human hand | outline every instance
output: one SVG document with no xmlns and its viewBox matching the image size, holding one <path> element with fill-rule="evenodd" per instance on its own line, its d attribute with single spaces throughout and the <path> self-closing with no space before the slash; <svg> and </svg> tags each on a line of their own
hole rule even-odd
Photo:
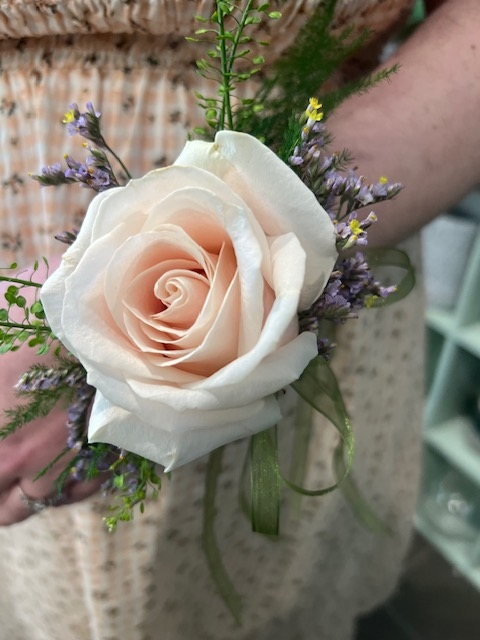
<svg viewBox="0 0 480 640">
<path fill-rule="evenodd" d="M 103 476 L 87 482 L 76 481 L 73 477 L 66 482 L 60 495 L 54 483 L 70 461 L 74 454 L 64 455 L 42 478 L 36 479 L 39 472 L 46 467 L 65 449 L 68 435 L 66 426 L 67 418 L 65 410 L 61 408 L 56 408 L 47 416 L 30 422 L 0 442 L 0 526 L 9 525 L 26 519 L 46 506 L 69 504 L 83 499 L 95 493 L 105 479 Z M 0 429 L 7 421 L 3 410 L 17 406 L 20 400 L 15 394 L 14 386 L 19 378 L 32 364 L 40 359 L 32 348 L 25 345 L 15 352 L 10 352 L 0 355 Z M 41 264 L 36 274 L 36 280 L 41 282 L 47 275 L 45 265 Z M 30 305 L 33 301 L 31 289 L 27 288 L 22 292 Z M 55 270 L 60 258 L 53 258 L 50 262 L 50 268 Z M 46 364 L 48 356 L 41 356 L 41 361 Z M 0 292 L 6 284 L 0 282 Z"/>
<path fill-rule="evenodd" d="M 41 509 L 41 502 L 58 506 L 82 500 L 96 492 L 105 478 L 101 477 L 91 481 L 80 482 L 73 479 L 67 481 L 61 495 L 55 486 L 55 481 L 73 455 L 65 455 L 41 478 L 35 479 L 39 471 L 46 467 L 65 447 L 68 434 L 66 426 L 66 415 L 64 409 L 56 408 L 46 417 L 32 421 L 4 439 L 0 443 L 0 525 L 7 525 L 22 521 Z M 16 406 L 20 400 L 15 395 L 13 386 L 19 377 L 37 358 L 32 348 L 24 347 L 17 352 L 0 355 L 0 427 L 7 421 L 1 418 L 3 410 Z"/>
</svg>

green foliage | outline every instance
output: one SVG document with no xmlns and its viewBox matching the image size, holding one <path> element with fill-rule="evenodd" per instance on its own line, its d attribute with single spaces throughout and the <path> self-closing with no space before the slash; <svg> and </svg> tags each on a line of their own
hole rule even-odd
<svg viewBox="0 0 480 640">
<path fill-rule="evenodd" d="M 293 45 L 268 72 L 259 90 L 251 101 L 251 105 L 263 105 L 263 110 L 256 110 L 245 104 L 238 114 L 238 128 L 259 138 L 276 151 L 283 159 L 287 159 L 299 136 L 298 118 L 305 108 L 311 96 L 317 96 L 322 91 L 320 97 L 326 117 L 344 100 L 353 94 L 362 93 L 389 77 L 396 69 L 395 67 L 343 85 L 340 89 L 329 91 L 322 89 L 325 85 L 347 60 L 351 58 L 368 40 L 370 33 L 366 30 L 356 36 L 352 26 L 334 33 L 332 29 L 335 6 L 339 0 L 326 0 L 316 11 L 310 20 L 300 32 Z"/>
<path fill-rule="evenodd" d="M 39 294 L 42 284 L 37 282 L 33 278 L 39 267 L 40 263 L 36 262 L 28 280 L 14 276 L 6 276 L 0 275 L 0 282 L 8 282 L 9 286 L 3 296 L 5 306 L 0 308 L 0 354 L 18 350 L 23 343 L 27 343 L 31 347 L 36 347 L 39 355 L 48 353 L 55 339 L 47 322 L 42 303 L 39 298 Z M 25 296 L 25 289 L 35 289 L 35 297 L 33 303 L 29 305 Z M 15 270 L 18 266 L 14 263 L 2 270 Z M 12 316 L 21 316 L 20 322 Z M 43 262 L 48 267 L 48 262 L 44 257 Z"/>
<path fill-rule="evenodd" d="M 23 401 L 14 408 L 5 410 L 4 415 L 7 421 L 0 430 L 0 439 L 3 439 L 28 423 L 38 418 L 47 416 L 60 401 L 64 404 L 71 402 L 75 392 L 74 381 L 84 378 L 85 372 L 82 366 L 75 360 L 64 357 L 57 357 L 56 365 L 47 365 L 40 363 L 35 363 L 20 377 L 15 388 L 17 396 Z"/>
<path fill-rule="evenodd" d="M 134 510 L 138 507 L 142 514 L 145 509 L 145 501 L 148 496 L 157 500 L 161 485 L 161 479 L 157 472 L 155 463 L 135 454 L 128 452 L 124 452 L 108 470 L 114 475 L 111 484 L 117 502 L 109 506 L 110 515 L 103 519 L 109 531 L 114 531 L 120 522 L 127 522 L 132 520 L 134 516 Z M 133 478 L 132 484 L 127 481 L 129 476 Z"/>
<path fill-rule="evenodd" d="M 389 79 L 392 75 L 398 71 L 398 65 L 392 65 L 391 67 L 384 69 L 361 78 L 361 79 L 350 82 L 336 90 L 333 90 L 325 94 L 322 99 L 324 109 L 326 113 L 331 113 L 336 108 L 347 98 L 354 94 L 356 95 L 365 93 L 375 87 L 379 84 Z"/>
<path fill-rule="evenodd" d="M 207 129 L 196 130 L 199 135 L 206 135 L 221 130 L 225 128 L 233 129 L 237 128 L 233 98 L 238 85 L 247 81 L 260 72 L 265 60 L 264 55 L 252 53 L 251 45 L 254 41 L 249 32 L 249 27 L 259 24 L 264 17 L 275 20 L 281 17 L 280 11 L 269 12 L 270 3 L 265 2 L 255 7 L 253 0 L 247 0 L 242 7 L 230 1 L 217 0 L 214 11 L 208 20 L 200 16 L 196 16 L 196 20 L 203 26 L 195 31 L 195 37 L 186 38 L 190 41 L 207 43 L 206 57 L 197 61 L 197 71 L 203 77 L 218 82 L 217 96 L 209 97 L 196 93 L 199 106 L 204 110 Z M 239 104 L 255 113 L 262 109 L 260 104 L 247 99 Z M 268 42 L 256 42 L 257 46 L 268 46 Z"/>
<path fill-rule="evenodd" d="M 251 53 L 255 46 L 268 46 L 268 42 L 255 41 L 248 28 L 266 19 L 278 19 L 282 15 L 278 12 L 270 12 L 268 1 L 255 7 L 252 0 L 241 3 L 243 8 L 236 3 L 218 0 L 213 14 L 208 19 L 196 16 L 201 26 L 190 40 L 207 44 L 206 56 L 197 62 L 198 73 L 204 77 L 216 81 L 218 85 L 217 95 L 208 97 L 196 92 L 199 106 L 204 110 L 206 126 L 196 129 L 194 133 L 211 139 L 216 131 L 226 128 L 250 133 L 270 147 L 285 161 L 289 158 L 300 137 L 301 125 L 299 119 L 310 97 L 322 92 L 323 111 L 327 116 L 344 100 L 353 94 L 363 93 L 389 77 L 397 69 L 393 67 L 349 83 L 338 89 L 326 91 L 322 89 L 343 64 L 365 45 L 370 35 L 367 30 L 356 36 L 353 25 L 334 32 L 332 28 L 337 0 L 325 0 L 300 32 L 290 50 L 271 67 L 266 69 L 264 56 Z M 246 98 L 237 96 L 238 85 L 258 75 L 262 76 L 257 94 Z"/>
<path fill-rule="evenodd" d="M 61 399 L 67 401 L 73 397 L 73 390 L 66 386 L 49 389 L 37 389 L 28 394 L 22 394 L 29 399 L 12 409 L 7 409 L 4 413 L 8 421 L 0 430 L 0 439 L 3 439 L 28 423 L 38 418 L 47 416 Z"/>
</svg>

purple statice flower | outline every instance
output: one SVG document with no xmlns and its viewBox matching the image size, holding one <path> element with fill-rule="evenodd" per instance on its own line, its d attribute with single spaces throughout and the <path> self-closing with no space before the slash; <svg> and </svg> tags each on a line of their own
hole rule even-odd
<svg viewBox="0 0 480 640">
<path fill-rule="evenodd" d="M 339 251 L 349 249 L 357 244 L 362 245 L 366 245 L 368 241 L 367 230 L 377 219 L 376 215 L 372 212 L 363 220 L 359 221 L 358 219 L 357 212 L 354 211 L 349 215 L 347 219 L 341 222 L 334 220 L 334 223 L 337 235 L 337 248 Z"/>
<path fill-rule="evenodd" d="M 64 244 L 70 245 L 74 243 L 77 238 L 78 234 L 78 230 L 75 229 L 70 232 L 69 231 L 65 231 L 60 234 L 55 235 L 55 239 Z"/>
<path fill-rule="evenodd" d="M 73 182 L 71 178 L 67 177 L 59 162 L 54 164 L 44 166 L 41 170 L 41 174 L 30 174 L 30 177 L 39 182 L 43 186 L 56 186 Z"/>
<path fill-rule="evenodd" d="M 341 204 L 347 202 L 347 213 L 357 209 L 391 199 L 397 195 L 403 187 L 400 183 L 394 183 L 390 184 L 385 177 L 380 178 L 378 182 L 374 183 L 367 183 L 363 176 L 358 176 L 350 170 L 343 193 L 337 193 L 341 196 Z"/>
<path fill-rule="evenodd" d="M 76 381 L 76 391 L 75 398 L 68 408 L 66 426 L 68 431 L 67 448 L 75 450 L 81 455 L 83 454 L 83 444 L 85 439 L 85 435 L 88 415 L 93 399 L 96 390 L 87 383 L 84 374 L 83 379 Z M 84 455 L 83 457 L 89 457 Z"/>
<path fill-rule="evenodd" d="M 396 286 L 383 287 L 375 279 L 363 253 L 358 252 L 353 256 L 343 259 L 341 264 L 343 285 L 348 292 L 347 296 L 352 306 L 353 310 L 357 311 L 363 308 L 372 306 L 377 298 L 384 298 L 396 290 Z"/>
<path fill-rule="evenodd" d="M 67 130 L 70 135 L 74 135 L 78 134 L 87 140 L 91 141 L 100 148 L 108 148 L 101 132 L 100 123 L 101 113 L 95 110 L 92 103 L 88 102 L 86 105 L 86 111 L 81 113 L 78 106 L 75 102 L 70 106 L 70 110 L 66 112 L 63 122 L 67 126 Z"/>
<path fill-rule="evenodd" d="M 41 390 L 55 390 L 62 386 L 75 387 L 85 377 L 85 373 L 83 369 L 80 365 L 69 366 L 54 368 L 35 366 L 30 369 L 21 376 L 15 386 L 16 390 L 20 393 L 29 393 Z"/>
<path fill-rule="evenodd" d="M 79 162 L 69 155 L 64 156 L 68 168 L 65 172 L 65 176 L 73 182 L 77 182 L 98 192 L 104 191 L 110 188 L 118 186 L 118 182 L 106 154 L 102 151 L 97 149 L 89 148 L 91 155 L 87 157 L 84 163 Z"/>
<path fill-rule="evenodd" d="M 319 159 L 322 154 L 322 150 L 326 142 L 326 128 L 322 121 L 323 117 L 322 106 L 316 98 L 311 98 L 308 105 L 301 118 L 302 127 L 298 144 L 295 147 L 292 156 L 288 159 L 291 166 L 298 167 L 303 165 L 307 165 L 311 162 Z"/>
<path fill-rule="evenodd" d="M 329 339 L 324 337 L 317 336 L 317 345 L 318 353 L 324 360 L 328 362 L 331 358 L 335 348 L 336 344 Z"/>
<path fill-rule="evenodd" d="M 393 198 L 401 191 L 403 187 L 401 183 L 389 183 L 385 178 L 381 178 L 377 183 L 370 185 L 370 189 L 373 196 L 376 202 Z"/>
<path fill-rule="evenodd" d="M 73 157 L 69 155 L 64 156 L 68 168 L 64 174 L 73 181 L 85 183 L 89 176 L 88 172 L 88 168 L 86 164 L 76 161 Z"/>
<path fill-rule="evenodd" d="M 347 318 L 352 316 L 352 307 L 349 298 L 349 292 L 344 286 L 341 271 L 337 270 L 332 273 L 326 286 L 321 295 L 308 311 L 304 312 L 300 315 L 300 326 L 302 331 L 307 330 L 317 332 L 321 320 L 327 319 L 336 323 L 342 322 Z"/>
<path fill-rule="evenodd" d="M 347 318 L 357 318 L 359 309 L 372 307 L 379 298 L 385 298 L 396 290 L 396 286 L 383 287 L 375 279 L 363 253 L 358 252 L 355 256 L 347 257 L 339 261 L 337 268 L 331 275 L 327 284 L 321 295 L 309 309 L 299 314 L 299 323 L 300 331 L 310 331 L 317 334 L 317 345 L 322 356 L 327 349 L 327 356 L 332 347 L 328 340 L 325 346 L 323 341 L 325 336 L 324 321 L 328 320 L 336 324 L 343 324 Z"/>
</svg>

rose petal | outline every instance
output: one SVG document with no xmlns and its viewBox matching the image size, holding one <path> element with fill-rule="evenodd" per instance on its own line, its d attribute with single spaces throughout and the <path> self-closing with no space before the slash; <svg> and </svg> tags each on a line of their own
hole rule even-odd
<svg viewBox="0 0 480 640">
<path fill-rule="evenodd" d="M 154 423 L 148 423 L 110 403 L 101 394 L 97 393 L 90 418 L 88 437 L 90 442 L 107 442 L 147 458 L 164 466 L 166 473 L 199 457 L 218 447 L 261 430 L 271 427 L 280 420 L 281 415 L 277 400 L 272 396 L 257 401 L 251 405 L 237 410 L 202 412 L 194 411 L 179 413 L 168 407 L 158 405 Z M 169 429 L 163 428 L 168 424 Z"/>
<path fill-rule="evenodd" d="M 323 290 L 338 255 L 335 246 L 335 232 L 329 216 L 317 201 L 314 195 L 289 167 L 284 164 L 274 153 L 254 137 L 231 131 L 222 131 L 216 134 L 214 145 L 200 141 L 189 141 L 175 163 L 179 165 L 194 165 L 205 169 L 218 176 L 247 203 L 268 236 L 275 236 L 291 231 L 298 237 L 307 254 L 306 274 L 300 302 L 300 309 L 308 308 Z"/>
</svg>

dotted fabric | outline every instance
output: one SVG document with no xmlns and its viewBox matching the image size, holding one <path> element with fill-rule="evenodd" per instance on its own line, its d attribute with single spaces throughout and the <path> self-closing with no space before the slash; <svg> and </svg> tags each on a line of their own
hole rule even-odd
<svg viewBox="0 0 480 640">
<path fill-rule="evenodd" d="M 340 331 L 334 365 L 353 419 L 357 442 L 355 478 L 364 495 L 395 532 L 392 538 L 370 534 L 356 521 L 340 492 L 323 497 L 297 500 L 286 493 L 282 513 L 282 534 L 278 542 L 251 533 L 249 523 L 238 507 L 238 481 L 246 451 L 245 441 L 226 446 L 218 496 L 217 536 L 228 571 L 244 600 L 243 626 L 236 626 L 214 588 L 202 549 L 202 508 L 206 458 L 185 466 L 165 479 L 159 501 L 147 504 L 146 513 L 111 535 L 101 526 L 105 503 L 101 496 L 73 506 L 49 510 L 25 522 L 0 531 L 0 640 L 307 640 L 349 640 L 356 615 L 381 602 L 394 588 L 409 538 L 418 482 L 423 366 L 423 309 L 420 285 L 410 297 L 394 307 L 365 313 Z M 81 155 L 80 141 L 66 138 L 59 123 L 71 100 L 82 104 L 90 98 L 105 115 L 107 138 L 136 174 L 173 161 L 197 115 L 189 90 L 202 84 L 192 70 L 193 55 L 182 39 L 191 28 L 191 15 L 210 11 L 210 2 L 90 0 L 19 2 L 0 2 L 0 173 L 1 177 L 0 240 L 2 264 L 14 259 L 24 262 L 60 250 L 51 239 L 54 233 L 78 224 L 91 194 L 79 188 L 41 189 L 25 175 L 59 159 L 65 150 Z M 340 0 L 336 24 L 367 22 L 386 32 L 411 3 L 406 1 Z M 314 430 L 306 482 L 311 489 L 331 482 L 331 458 L 337 439 L 333 428 L 318 420 Z M 279 55 L 318 2 L 291 2 L 283 5 L 284 21 L 275 26 L 273 55 Z M 295 415 L 295 396 L 289 391 L 284 398 L 285 418 L 279 428 L 282 457 L 288 460 L 290 424 Z M 417 240 L 409 242 L 410 255 L 418 262 Z"/>
</svg>

